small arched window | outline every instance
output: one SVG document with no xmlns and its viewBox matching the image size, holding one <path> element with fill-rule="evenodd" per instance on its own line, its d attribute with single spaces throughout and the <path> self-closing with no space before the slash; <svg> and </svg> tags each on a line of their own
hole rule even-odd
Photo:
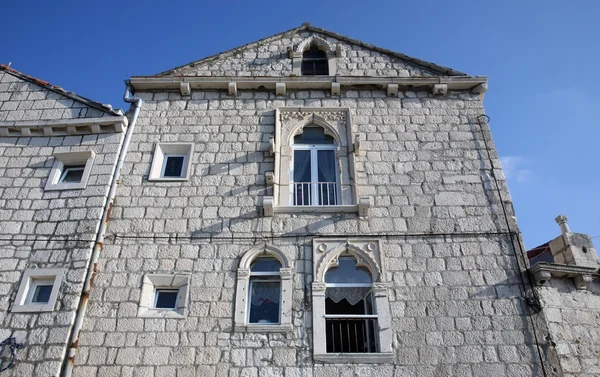
<svg viewBox="0 0 600 377">
<path fill-rule="evenodd" d="M 248 319 L 247 323 L 266 324 L 280 324 L 281 283 L 281 279 L 280 275 L 281 263 L 276 259 L 272 257 L 259 257 L 251 264 L 250 271 L 250 284 L 248 294 Z"/>
<path fill-rule="evenodd" d="M 291 322 L 292 318 L 292 265 L 288 258 L 279 250 L 269 245 L 249 250 L 242 256 L 237 273 L 237 280 L 234 321 L 235 325 L 235 331 L 252 332 L 287 332 L 292 330 Z"/>
<path fill-rule="evenodd" d="M 357 260 L 352 256 L 340 256 L 338 260 L 338 266 L 329 269 L 325 275 L 326 288 L 325 293 L 325 309 L 326 349 L 327 353 L 373 353 L 378 352 L 377 319 L 372 291 L 372 279 L 371 274 L 367 269 L 357 266 Z"/>
<path fill-rule="evenodd" d="M 329 71 L 327 55 L 325 51 L 321 50 L 315 43 L 310 44 L 310 48 L 304 51 L 302 57 L 302 64 L 301 73 L 303 76 L 324 75 L 329 75 Z"/>
<path fill-rule="evenodd" d="M 325 206 L 338 204 L 340 195 L 339 175 L 336 154 L 336 145 L 332 136 L 325 134 L 324 128 L 314 125 L 304 127 L 302 134 L 296 135 L 293 142 L 293 161 L 290 179 L 291 184 L 290 191 L 291 198 L 290 202 L 294 205 L 312 205 Z"/>
</svg>

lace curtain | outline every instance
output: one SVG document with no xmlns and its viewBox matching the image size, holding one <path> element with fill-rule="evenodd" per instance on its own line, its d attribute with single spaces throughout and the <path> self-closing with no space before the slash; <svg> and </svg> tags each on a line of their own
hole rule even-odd
<svg viewBox="0 0 600 377">
<path fill-rule="evenodd" d="M 268 283 L 259 283 L 255 282 L 252 287 L 251 303 L 252 305 L 259 306 L 265 303 L 267 304 L 272 303 L 279 303 L 280 299 L 280 283 L 276 282 Z"/>
<path fill-rule="evenodd" d="M 336 303 L 338 303 L 344 299 L 346 299 L 351 305 L 355 305 L 366 297 L 371 291 L 371 287 L 327 287 L 326 290 L 326 297 L 329 298 Z"/>
</svg>

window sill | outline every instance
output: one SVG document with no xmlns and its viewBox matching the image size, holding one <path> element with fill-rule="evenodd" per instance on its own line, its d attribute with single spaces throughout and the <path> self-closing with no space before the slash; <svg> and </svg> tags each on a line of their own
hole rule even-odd
<svg viewBox="0 0 600 377">
<path fill-rule="evenodd" d="M 315 361 L 319 362 L 337 364 L 383 364 L 392 363 L 395 357 L 395 353 L 329 353 L 325 354 L 314 354 L 313 356 Z"/>
<path fill-rule="evenodd" d="M 11 310 L 12 313 L 22 313 L 43 312 L 50 312 L 54 311 L 54 305 L 52 304 L 28 304 L 26 305 L 14 305 L 12 309 Z"/>
<path fill-rule="evenodd" d="M 234 329 L 235 332 L 263 333 L 283 333 L 292 332 L 293 328 L 292 324 L 275 324 L 271 325 L 259 324 L 249 324 L 245 325 L 236 325 Z"/>
<path fill-rule="evenodd" d="M 265 196 L 263 199 L 263 208 L 265 216 L 272 216 L 276 213 L 310 213 L 314 214 L 325 213 L 357 213 L 361 216 L 364 217 L 368 216 L 368 211 L 371 206 L 370 198 L 366 197 L 361 197 L 358 204 L 346 205 L 316 206 L 286 206 L 274 205 L 273 196 Z"/>
<path fill-rule="evenodd" d="M 53 184 L 47 185 L 44 189 L 44 191 L 50 191 L 69 190 L 79 190 L 87 188 L 85 183 L 71 183 L 69 184 Z"/>
<path fill-rule="evenodd" d="M 189 177 L 178 178 L 172 177 L 167 178 L 159 177 L 150 177 L 149 176 L 148 181 L 153 182 L 151 181 L 162 182 L 172 182 L 185 181 L 189 181 Z"/>
<path fill-rule="evenodd" d="M 174 310 L 164 309 L 153 309 L 141 308 L 138 312 L 138 317 L 145 318 L 167 318 L 180 319 L 185 318 L 185 310 L 183 309 Z"/>
</svg>

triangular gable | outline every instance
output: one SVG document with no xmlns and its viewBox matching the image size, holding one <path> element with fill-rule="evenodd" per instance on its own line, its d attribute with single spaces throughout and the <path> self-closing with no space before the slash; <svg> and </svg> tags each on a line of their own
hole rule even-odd
<svg viewBox="0 0 600 377">
<path fill-rule="evenodd" d="M 37 110 L 41 110 L 40 119 L 61 119 L 94 118 L 108 116 L 123 116 L 121 110 L 115 110 L 109 105 L 102 104 L 59 87 L 48 82 L 25 74 L 7 66 L 0 64 L 0 92 L 11 95 L 4 99 L 8 102 L 12 101 L 25 101 L 40 102 L 37 106 L 35 103 L 27 110 L 30 112 Z M 0 119 L 0 121 L 11 120 L 23 120 L 15 118 L 20 114 L 14 112 L 7 117 L 15 119 Z M 24 94 L 34 92 L 39 93 L 35 95 Z M 29 119 L 26 115 L 23 119 Z"/>
<path fill-rule="evenodd" d="M 339 48 L 337 76 L 367 76 L 376 77 L 380 76 L 405 77 L 436 76 L 466 76 L 466 74 L 458 71 L 375 46 L 319 28 L 306 24 L 301 26 L 233 49 L 157 74 L 156 77 L 175 76 L 289 76 L 292 71 L 292 60 L 289 55 L 295 50 L 308 42 L 309 38 L 316 38 L 331 46 L 335 46 Z"/>
</svg>

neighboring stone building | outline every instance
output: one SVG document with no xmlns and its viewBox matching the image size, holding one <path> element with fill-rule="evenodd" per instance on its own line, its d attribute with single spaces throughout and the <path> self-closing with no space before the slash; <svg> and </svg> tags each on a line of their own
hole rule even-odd
<svg viewBox="0 0 600 377">
<path fill-rule="evenodd" d="M 597 343 L 596 268 L 589 239 L 571 233 L 549 244 L 555 259 L 582 273 L 573 284 L 591 291 L 576 291 L 564 277 L 565 266 L 536 264 L 530 270 L 482 102 L 488 78 L 472 76 L 306 25 L 154 76 L 135 76 L 128 81 L 127 102 L 133 103 L 128 122 L 121 113 L 3 67 L 0 80 L 0 290 L 0 335 L 20 343 L 16 364 L 1 376 L 247 377 L 562 376 L 591 376 L 598 367 L 598 345 L 588 349 L 577 342 Z M 58 303 L 34 303 L 43 290 Z"/>
<path fill-rule="evenodd" d="M 40 80 L 20 73 L 6 66 L 0 65 L 0 342 L 2 342 L 1 376 L 58 376 L 64 358 L 76 311 L 80 303 L 82 288 L 106 203 L 127 121 L 123 114 Z M 16 363 L 11 366 L 10 344 L 23 346 L 16 349 Z"/>
<path fill-rule="evenodd" d="M 600 375 L 600 303 L 599 264 L 598 255 L 589 235 L 571 232 L 565 216 L 559 216 L 555 219 L 560 226 L 562 235 L 549 242 L 527 252 L 532 266 L 529 270 L 535 283 L 542 310 L 541 314 L 547 324 L 549 332 L 548 337 L 557 351 L 560 367 L 566 376 L 582 376 L 591 377 Z"/>
</svg>

